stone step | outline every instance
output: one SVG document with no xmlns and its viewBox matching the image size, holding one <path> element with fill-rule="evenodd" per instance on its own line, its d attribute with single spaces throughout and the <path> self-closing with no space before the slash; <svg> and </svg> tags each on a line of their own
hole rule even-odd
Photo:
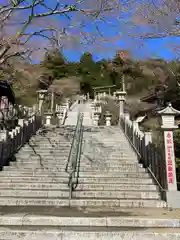
<svg viewBox="0 0 180 240">
<path fill-rule="evenodd" d="M 80 161 L 80 165 L 83 166 L 88 166 L 97 165 L 98 167 L 102 167 L 107 166 L 107 167 L 111 166 L 115 167 L 118 166 L 120 167 L 124 165 L 125 166 L 137 166 L 137 165 L 141 167 L 143 166 L 142 164 L 138 164 L 138 162 L 136 161 L 128 161 L 122 160 L 114 161 L 108 160 L 110 161 L 96 161 L 92 159 L 92 161 L 87 161 L 89 160 L 84 161 Z M 67 162 L 68 158 L 68 155 L 64 156 L 60 155 L 59 156 L 55 158 L 56 157 L 47 158 L 42 156 L 34 158 L 28 157 L 30 158 L 17 158 L 16 161 L 18 163 L 28 163 L 26 164 L 33 163 L 39 163 L 40 159 L 41 160 L 45 163 L 50 163 L 48 162 L 57 163 Z"/>
<path fill-rule="evenodd" d="M 53 144 L 48 143 L 44 143 L 40 142 L 31 143 L 30 145 L 23 147 L 22 146 L 22 151 L 27 151 L 31 150 L 35 148 L 42 149 L 40 150 L 45 149 L 43 150 L 48 149 L 66 149 L 71 147 L 71 143 L 66 143 L 64 144 L 60 141 L 56 142 L 51 143 Z"/>
<path fill-rule="evenodd" d="M 95 155 L 91 154 L 91 155 L 84 154 L 85 158 L 89 158 L 94 160 L 94 161 L 98 160 L 101 161 L 99 160 L 103 161 L 109 159 L 107 160 L 116 161 L 120 160 L 119 161 L 123 160 L 128 161 L 136 161 L 137 163 L 138 159 L 133 157 L 129 157 L 113 156 L 107 154 L 105 155 L 101 154 L 103 155 L 97 155 L 97 154 Z M 83 160 L 83 155 L 82 158 Z"/>
<path fill-rule="evenodd" d="M 13 171 L 6 171 L 0 172 L 0 180 L 4 177 L 10 176 L 15 177 L 21 176 L 24 177 L 61 177 L 68 178 L 69 176 L 69 175 L 65 170 L 60 172 L 61 171 L 56 172 L 48 171 L 37 171 L 36 169 L 33 171 L 29 172 L 17 171 L 19 172 Z"/>
<path fill-rule="evenodd" d="M 12 197 L 0 197 L 0 205 L 3 206 L 54 206 L 59 207 L 57 206 L 86 207 L 112 207 L 123 207 L 129 208 L 142 207 L 153 208 L 151 207 L 163 208 L 167 206 L 166 202 L 160 201 L 161 200 L 147 199 L 149 200 L 144 199 L 138 200 L 140 199 L 75 199 L 71 200 L 67 199 L 51 198 L 38 198 L 14 197 L 10 196 Z"/>
<path fill-rule="evenodd" d="M 62 177 L 56 176 L 52 174 L 51 176 L 2 176 L 0 177 L 0 181 L 1 183 L 10 182 L 24 182 L 22 183 L 28 182 L 32 182 L 32 183 L 36 182 L 47 183 L 67 183 L 68 181 L 68 177 Z M 88 183 L 95 184 L 93 183 L 99 184 L 97 183 L 107 184 L 105 183 L 112 184 L 128 184 L 126 183 L 133 184 L 142 184 L 140 183 L 147 184 L 153 184 L 153 180 L 150 178 L 124 178 L 126 177 L 120 178 L 112 178 L 114 177 L 107 178 L 103 177 L 105 178 L 79 178 L 79 183 Z"/>
<path fill-rule="evenodd" d="M 157 191 L 158 189 L 159 188 L 155 185 L 149 184 L 124 184 L 126 183 L 122 184 L 78 184 L 77 189 L 78 190 L 97 190 L 101 191 L 103 190 L 108 191 L 112 191 L 116 190 L 121 191 Z M 39 183 L 34 182 L 34 183 L 29 182 L 25 182 L 25 183 L 20 182 L 10 183 L 12 182 L 6 183 L 1 183 L 0 181 L 0 189 L 33 189 L 60 190 L 64 190 L 69 189 L 67 183 L 43 183 L 39 182 Z"/>
<path fill-rule="evenodd" d="M 26 163 L 33 162 L 31 163 L 35 162 L 40 161 L 38 160 L 43 159 L 43 161 L 48 161 L 46 162 L 53 161 L 64 160 L 64 161 L 68 159 L 69 154 L 60 154 L 57 156 L 56 157 L 51 154 L 51 157 L 47 156 L 39 155 L 35 156 L 31 156 L 25 157 L 23 156 L 16 158 L 16 162 L 24 162 Z"/>
<path fill-rule="evenodd" d="M 6 171 L 12 171 L 21 172 L 19 171 L 25 172 L 34 171 L 32 170 L 40 171 L 44 171 L 44 168 L 48 168 L 48 171 L 56 171 L 54 170 L 64 171 L 65 169 L 65 164 L 62 166 L 63 165 L 45 164 L 43 161 L 43 166 L 41 167 L 40 165 L 34 164 L 28 167 L 24 166 L 24 164 L 17 164 L 13 166 L 7 166 L 3 167 L 3 170 Z M 85 173 L 89 173 L 93 172 L 98 174 L 101 173 L 105 174 L 106 173 L 130 173 L 128 172 L 133 173 L 140 172 L 145 173 L 146 171 L 146 169 L 138 167 L 130 168 L 126 167 L 116 168 L 104 168 L 98 169 L 93 167 L 86 168 L 88 167 L 81 167 L 80 165 L 80 172 Z"/>
<path fill-rule="evenodd" d="M 63 142 L 60 140 L 56 141 L 52 141 L 52 143 L 46 141 L 40 140 L 41 141 L 36 141 L 29 143 L 31 144 L 26 145 L 23 147 L 22 148 L 23 151 L 25 151 L 33 149 L 35 147 L 37 147 L 45 149 L 46 147 L 49 148 L 67 148 L 71 147 L 71 141 L 69 142 Z"/>
<path fill-rule="evenodd" d="M 94 172 L 80 172 L 79 174 L 79 178 L 89 178 L 94 176 L 96 178 L 107 178 L 105 179 L 112 178 L 116 179 L 129 178 L 133 178 L 131 179 L 140 178 L 150 178 L 149 174 L 145 172 L 130 172 L 126 173 L 122 172 L 109 172 L 105 173 L 101 172 L 100 173 Z M 38 171 L 37 169 L 30 171 L 12 171 L 8 170 L 0 172 L 0 179 L 5 176 L 30 176 L 28 177 L 35 176 L 40 176 L 48 177 L 55 176 L 59 177 L 63 176 L 68 177 L 69 175 L 67 172 L 63 171 L 60 172 L 58 168 L 52 168 L 54 169 L 47 168 L 46 172 L 45 170 Z"/>
<path fill-rule="evenodd" d="M 85 198 L 102 199 L 123 199 L 159 199 L 160 201 L 160 195 L 158 192 L 152 191 L 148 191 L 143 192 L 137 191 L 115 191 L 109 190 L 111 191 L 104 191 L 106 190 L 101 191 L 95 190 L 97 191 L 93 191 L 87 190 L 89 191 L 74 191 L 73 194 L 73 198 Z"/>
<path fill-rule="evenodd" d="M 36 150 L 36 152 L 45 154 L 46 155 L 50 154 L 51 152 L 52 151 L 57 154 L 57 153 L 66 152 L 67 152 L 71 149 L 69 148 L 56 148 L 58 149 L 54 148 L 50 148 L 46 147 L 42 149 L 38 147 L 34 150 Z M 29 154 L 27 153 L 32 152 L 34 151 L 31 149 L 27 149 L 29 150 L 23 150 L 24 155 L 25 154 Z"/>
<path fill-rule="evenodd" d="M 9 213 L 0 216 L 0 226 L 39 226 L 56 226 L 61 227 L 65 226 L 86 227 L 84 226 L 91 227 L 116 227 L 121 228 L 119 227 L 140 228 L 180 228 L 180 222 L 178 218 L 169 219 L 161 217 L 157 218 L 153 218 L 152 216 L 136 216 L 130 217 L 110 216 L 98 217 L 95 213 L 88 216 L 72 216 L 70 217 L 54 215 L 48 216 L 41 214 L 34 214 L 30 213 L 25 216 L 18 212 L 14 214 Z M 22 212 L 25 214 L 27 212 Z"/>
<path fill-rule="evenodd" d="M 73 192 L 73 198 L 84 198 L 89 199 L 87 198 L 94 199 L 160 199 L 159 193 L 154 191 L 148 192 L 140 192 L 134 191 L 136 192 L 126 191 L 127 192 L 121 191 L 93 191 L 87 190 L 89 191 L 77 191 Z M 65 191 L 59 190 L 37 190 L 29 189 L 31 190 L 21 189 L 16 190 L 8 189 L 3 189 L 0 193 L 0 197 L 31 197 L 36 198 L 34 197 L 40 198 L 38 197 L 57 198 L 68 198 L 69 196 L 69 190 L 63 190 Z"/>
<path fill-rule="evenodd" d="M 3 197 L 22 197 L 29 198 L 27 197 L 34 198 L 38 198 L 42 197 L 49 198 L 69 198 L 69 191 L 68 189 L 63 191 L 61 190 L 34 190 L 32 189 L 28 190 L 20 189 L 16 190 L 2 189 L 4 190 L 0 189 L 3 191 L 0 191 L 0 198 Z"/>
<path fill-rule="evenodd" d="M 125 228 L 115 228 L 111 227 L 109 230 L 107 227 L 96 228 L 98 227 L 61 227 L 63 228 L 55 227 L 42 227 L 32 226 L 28 227 L 26 226 L 22 227 L 8 226 L 0 228 L 0 235 L 3 236 L 3 240 L 9 240 L 11 239 L 16 240 L 23 239 L 30 240 L 59 240 L 57 239 L 66 240 L 96 240 L 94 239 L 101 240 L 110 240 L 108 239 L 115 240 L 128 240 L 132 239 L 139 240 L 179 240 L 180 238 L 180 233 L 179 229 L 166 229 L 160 230 L 157 228 L 153 228 L 149 230 L 145 231 L 140 229 L 132 228 L 131 229 Z"/>
</svg>

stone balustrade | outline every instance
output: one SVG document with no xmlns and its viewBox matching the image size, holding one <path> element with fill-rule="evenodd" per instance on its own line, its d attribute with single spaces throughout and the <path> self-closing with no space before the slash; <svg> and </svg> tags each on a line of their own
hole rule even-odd
<svg viewBox="0 0 180 240">
<path fill-rule="evenodd" d="M 40 115 L 39 115 L 37 111 L 33 111 L 33 108 L 28 108 L 28 115 L 24 118 L 22 118 L 18 119 L 18 124 L 11 129 L 12 130 L 2 129 L 0 132 L 0 168 L 2 169 L 3 166 L 8 166 L 9 162 L 16 152 L 30 139 L 32 135 L 34 135 L 37 131 L 42 125 L 42 119 Z"/>
</svg>

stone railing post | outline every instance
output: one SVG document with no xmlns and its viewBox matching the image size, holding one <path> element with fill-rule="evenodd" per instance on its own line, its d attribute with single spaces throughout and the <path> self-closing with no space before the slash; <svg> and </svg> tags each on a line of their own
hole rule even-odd
<svg viewBox="0 0 180 240">
<path fill-rule="evenodd" d="M 38 93 L 38 104 L 39 112 L 42 113 L 42 109 L 45 98 L 45 94 L 46 95 L 48 91 L 46 90 L 41 90 L 37 91 Z"/>
<path fill-rule="evenodd" d="M 135 133 L 137 133 L 139 130 L 139 125 L 137 121 L 136 123 L 135 119 L 133 122 L 132 120 L 132 124 L 133 136 L 133 145 L 135 145 L 135 135 L 134 137 Z"/>
<path fill-rule="evenodd" d="M 125 124 L 124 129 L 126 135 L 127 133 L 127 123 L 130 119 L 130 114 L 128 113 L 124 113 L 124 126 Z"/>
<path fill-rule="evenodd" d="M 57 115 L 58 121 L 58 126 L 61 126 L 62 125 L 63 115 L 64 117 L 64 112 L 59 112 L 55 115 Z"/>
<path fill-rule="evenodd" d="M 95 117 L 94 116 L 95 110 L 95 106 L 94 102 L 91 104 L 92 114 L 91 118 Z"/>
<path fill-rule="evenodd" d="M 51 125 L 52 115 L 54 115 L 50 112 L 46 113 L 45 114 L 45 124 L 46 126 Z"/>
<path fill-rule="evenodd" d="M 111 121 L 112 115 L 108 110 L 105 115 L 106 125 L 107 126 L 111 126 Z"/>
<path fill-rule="evenodd" d="M 152 143 L 152 132 L 150 131 L 148 132 L 144 132 L 144 144 L 143 148 L 144 147 L 143 151 L 144 155 L 143 158 L 144 156 L 144 167 L 149 167 L 149 157 L 150 155 L 148 147 L 149 144 Z"/>
<path fill-rule="evenodd" d="M 176 167 L 175 158 L 174 146 L 173 135 L 173 131 L 178 128 L 175 124 L 175 117 L 176 115 L 180 115 L 180 112 L 173 108 L 171 104 L 169 104 L 166 108 L 158 112 L 161 116 L 162 119 L 162 123 L 161 128 L 164 134 L 165 157 L 166 175 L 166 184 L 167 188 L 166 195 L 166 199 L 169 207 L 178 208 L 180 208 L 180 193 L 177 189 Z"/>
<path fill-rule="evenodd" d="M 120 123 L 121 117 L 124 113 L 124 107 L 126 92 L 124 91 L 116 91 L 115 95 L 116 93 L 116 99 L 118 100 L 119 104 L 119 125 Z"/>
<path fill-rule="evenodd" d="M 93 124 L 96 126 L 98 126 L 99 122 L 100 114 L 99 112 L 95 112 L 94 115 L 93 120 Z"/>
</svg>

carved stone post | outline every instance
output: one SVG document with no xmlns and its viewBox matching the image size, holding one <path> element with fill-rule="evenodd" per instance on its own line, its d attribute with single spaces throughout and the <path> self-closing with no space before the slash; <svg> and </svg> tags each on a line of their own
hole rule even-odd
<svg viewBox="0 0 180 240">
<path fill-rule="evenodd" d="M 93 102 L 91 105 L 92 113 L 92 117 L 91 115 L 92 119 L 94 117 L 95 109 L 95 104 Z"/>
<path fill-rule="evenodd" d="M 37 91 L 38 93 L 38 102 L 39 110 L 40 114 L 42 111 L 42 107 L 45 99 L 45 95 L 46 95 L 48 91 L 46 90 L 41 90 Z"/>
<path fill-rule="evenodd" d="M 180 112 L 173 108 L 171 104 L 169 104 L 166 108 L 158 112 L 161 116 L 162 120 L 162 124 L 161 129 L 163 130 L 164 134 L 165 157 L 166 174 L 167 186 L 166 199 L 169 207 L 180 208 L 180 193 L 177 189 L 176 167 L 175 158 L 174 146 L 173 135 L 173 131 L 178 128 L 175 124 L 175 117 L 176 115 L 180 115 Z"/>
<path fill-rule="evenodd" d="M 116 97 L 119 103 L 119 122 L 120 124 L 121 115 L 124 114 L 124 107 L 126 92 L 124 91 L 116 91 Z"/>
<path fill-rule="evenodd" d="M 127 123 L 130 119 L 130 114 L 128 113 L 124 113 L 124 120 L 125 124 L 124 129 L 126 135 L 127 133 Z"/>
<path fill-rule="evenodd" d="M 111 121 L 112 115 L 108 110 L 105 115 L 106 125 L 107 126 L 111 126 Z"/>
<path fill-rule="evenodd" d="M 54 91 L 52 89 L 51 96 L 51 112 L 53 112 L 54 108 L 54 102 L 55 96 L 54 95 Z"/>
<path fill-rule="evenodd" d="M 95 112 L 94 115 L 93 120 L 93 124 L 96 126 L 98 126 L 99 122 L 100 114 L 99 112 Z"/>
<path fill-rule="evenodd" d="M 45 114 L 45 125 L 51 125 L 52 115 L 54 115 L 50 112 L 46 113 Z"/>
<path fill-rule="evenodd" d="M 58 119 L 58 126 L 61 126 L 62 125 L 62 121 L 64 113 L 62 111 L 60 112 L 59 112 L 56 114 Z"/>
<path fill-rule="evenodd" d="M 144 167 L 147 167 L 145 168 L 149 167 L 149 156 L 151 156 L 149 151 L 148 146 L 151 142 L 152 144 L 152 132 L 150 131 L 148 132 L 144 132 L 144 144 L 143 148 L 144 147 L 143 151 L 144 155 Z"/>
</svg>

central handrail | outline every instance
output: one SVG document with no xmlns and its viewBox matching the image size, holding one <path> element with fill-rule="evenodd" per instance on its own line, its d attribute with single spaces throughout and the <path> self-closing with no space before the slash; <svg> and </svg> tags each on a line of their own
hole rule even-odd
<svg viewBox="0 0 180 240">
<path fill-rule="evenodd" d="M 83 132 L 83 113 L 81 113 L 79 112 L 74 134 L 73 139 L 71 146 L 70 152 L 68 157 L 68 161 L 66 166 L 65 171 L 69 173 L 69 179 L 68 183 L 69 189 L 69 199 L 72 199 L 72 193 L 76 188 L 78 184 L 79 173 L 79 169 L 81 153 L 82 146 Z"/>
</svg>

